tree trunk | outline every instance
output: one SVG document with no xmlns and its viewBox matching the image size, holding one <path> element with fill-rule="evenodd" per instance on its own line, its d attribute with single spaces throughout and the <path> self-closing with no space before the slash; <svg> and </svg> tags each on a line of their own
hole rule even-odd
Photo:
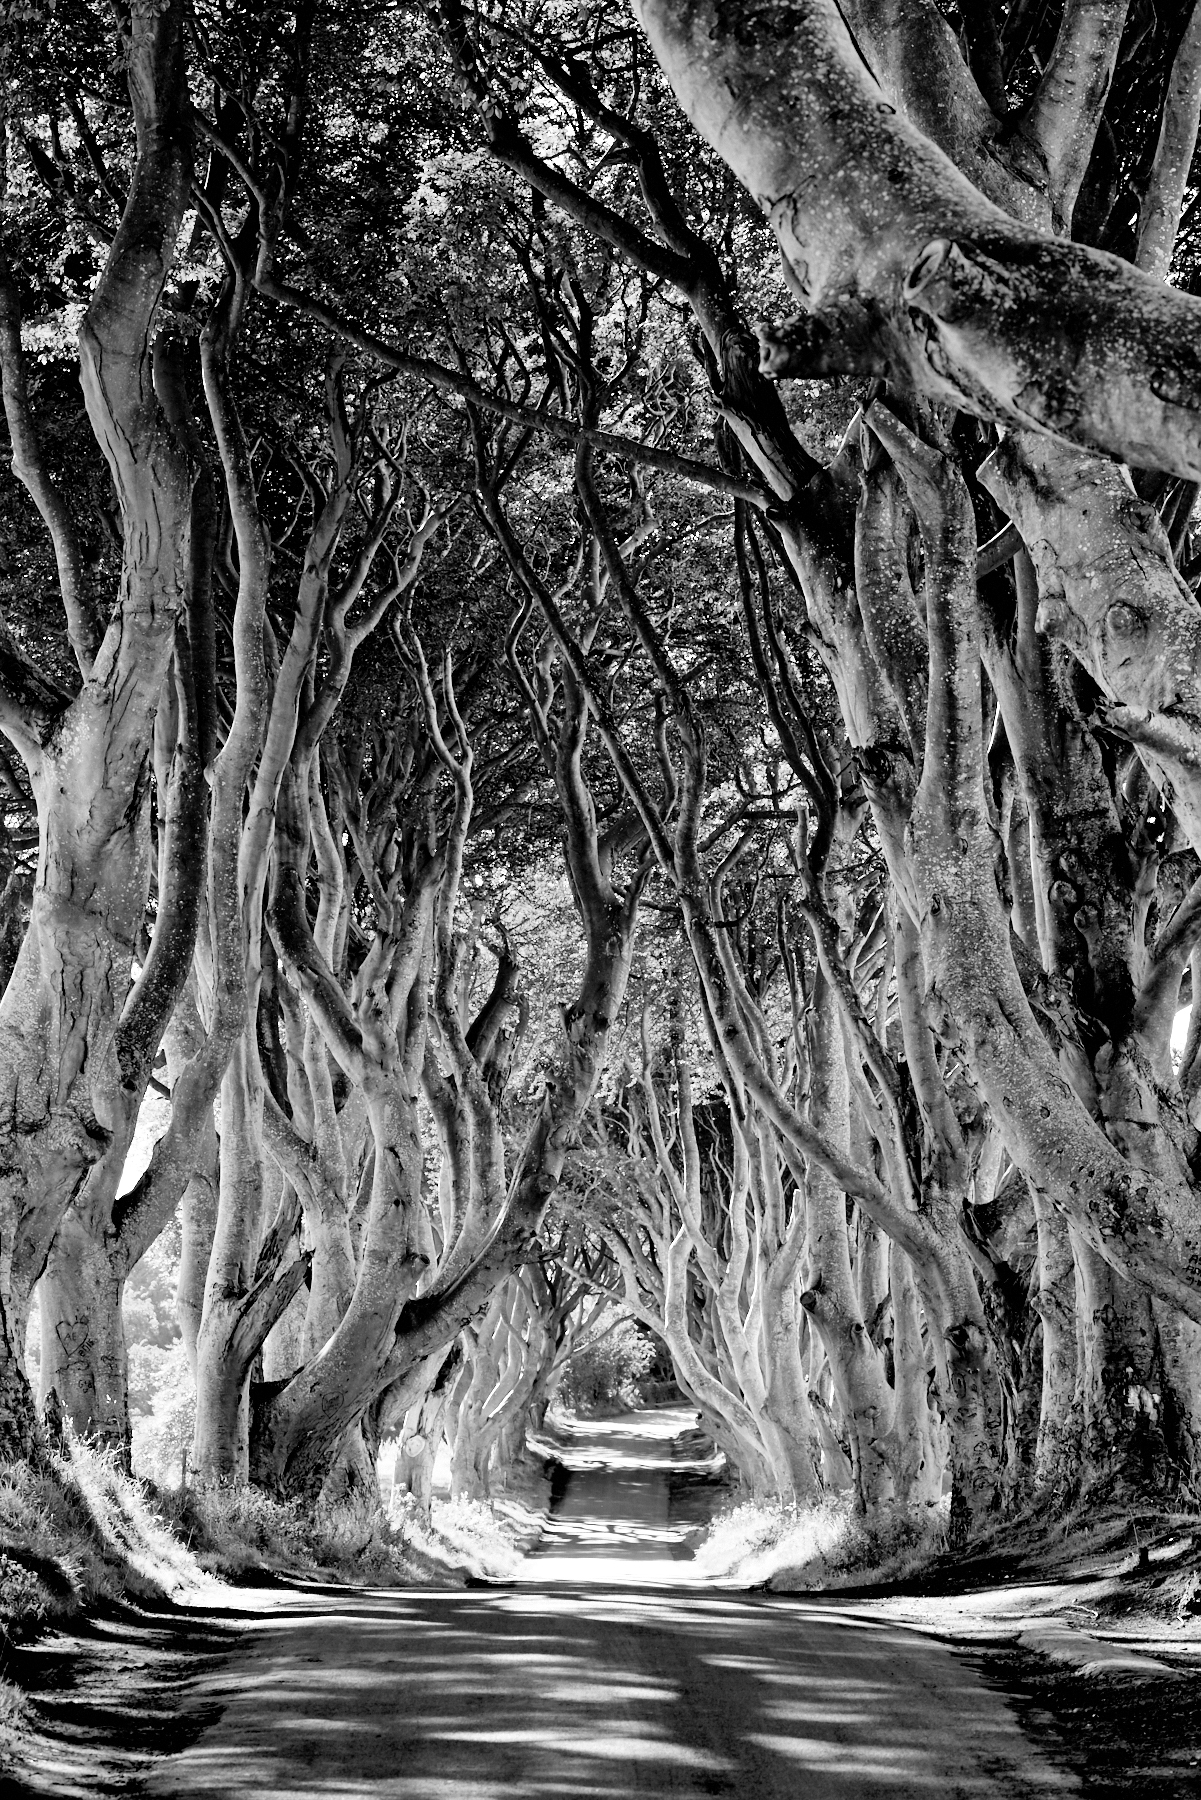
<svg viewBox="0 0 1201 1800">
<path fill-rule="evenodd" d="M 1044 1197 L 1034 1194 L 1039 1250 L 1039 1311 L 1041 1319 L 1042 1357 L 1042 1389 L 1035 1466 L 1035 1485 L 1053 1501 L 1062 1501 L 1076 1491 L 1079 1481 L 1080 1433 L 1075 1263 L 1069 1233 L 1062 1218 Z"/>
<path fill-rule="evenodd" d="M 260 1116 L 262 1101 L 249 1069 L 255 1054 L 244 1035 L 230 1062 L 221 1089 L 220 1182 L 218 1224 L 207 1271 L 202 1322 L 197 1341 L 197 1397 L 193 1468 L 200 1483 L 215 1485 L 244 1484 L 248 1477 L 249 1421 L 247 1386 L 251 1365 L 262 1343 L 248 1327 L 247 1296 L 252 1291 L 263 1228 L 263 1158 Z"/>
<path fill-rule="evenodd" d="M 363 1426 L 360 1421 L 345 1434 L 320 1490 L 320 1499 L 323 1504 L 334 1505 L 364 1500 L 379 1503 L 380 1495 L 375 1456 L 367 1443 Z"/>
<path fill-rule="evenodd" d="M 184 1187 L 180 1203 L 181 1255 L 176 1294 L 176 1313 L 192 1375 L 196 1379 L 197 1345 L 203 1314 L 203 1297 L 216 1226 L 219 1184 L 219 1145 L 212 1102 L 204 1106 L 194 1139 L 194 1167 Z M 168 1087 L 174 1089 L 188 1061 L 202 1050 L 205 1037 L 196 1002 L 196 978 L 194 972 L 188 979 L 164 1038 Z"/>
<path fill-rule="evenodd" d="M 1188 479 L 1201 478 L 1201 438 L 1195 416 L 1201 385 L 1197 304 L 1113 256 L 1051 236 L 1037 224 L 1067 229 L 1076 193 L 1036 187 L 1022 172 L 1022 154 L 1045 167 L 1053 158 L 1039 127 L 1046 113 L 1032 105 L 1002 151 L 994 122 L 976 136 L 973 182 L 886 97 L 842 10 L 830 0 L 813 0 L 782 17 L 767 7 L 731 14 L 716 1 L 638 0 L 635 11 L 685 112 L 766 212 L 780 246 L 787 282 L 807 310 L 781 331 L 763 334 L 772 373 L 820 373 L 813 360 L 824 330 L 851 351 L 852 366 L 872 369 L 925 398 L 1020 428 L 1031 427 L 1143 467 L 1153 444 L 1156 465 Z M 960 64 L 960 91 L 944 108 L 952 151 L 976 91 L 965 65 Z M 913 46 L 895 32 L 880 60 L 895 72 Z M 906 93 L 932 92 L 920 69 Z M 1174 371 L 1170 387 L 1157 373 L 1169 363 Z"/>
<path fill-rule="evenodd" d="M 336 1328 L 316 1359 L 305 1364 L 271 1405 L 255 1448 L 255 1481 L 288 1493 L 317 1493 L 343 1436 L 380 1391 L 380 1373 L 391 1351 L 398 1314 L 429 1263 L 421 1181 L 422 1150 L 414 1100 L 403 1091 L 403 1075 L 399 1072 L 373 1079 L 366 1093 L 373 1143 L 373 1173 L 370 1205 L 353 1296 Z"/>
<path fill-rule="evenodd" d="M 934 1505 L 941 1497 L 946 1459 L 936 1419 L 929 1404 L 930 1369 L 922 1337 L 920 1312 L 909 1260 L 895 1245 L 890 1255 L 890 1287 L 893 1323 L 893 1375 L 894 1405 L 891 1459 L 896 1499 L 904 1506 Z"/>
<path fill-rule="evenodd" d="M 0 1284 L 0 1458 L 11 1461 L 28 1459 L 34 1456 L 37 1444 L 37 1420 L 33 1399 L 24 1370 L 23 1346 L 16 1345 L 11 1333 L 10 1318 L 4 1304 L 4 1284 Z"/>
<path fill-rule="evenodd" d="M 1122 1283 L 1108 1264 L 1077 1234 L 1071 1234 L 1076 1268 L 1077 1322 L 1080 1362 L 1077 1396 L 1080 1443 L 1080 1484 L 1082 1495 L 1113 1497 L 1126 1504 L 1142 1501 L 1159 1506 L 1173 1484 L 1165 1430 L 1165 1380 L 1158 1334 L 1150 1300 Z"/>
<path fill-rule="evenodd" d="M 155 393 L 150 347 L 157 307 L 172 266 L 191 174 L 190 114 L 183 71 L 182 7 L 172 1 L 153 12 L 133 12 L 121 27 L 138 151 L 125 209 L 80 332 L 81 380 L 90 423 L 111 471 L 123 520 L 123 561 L 116 616 L 90 662 L 87 644 L 77 645 L 86 679 L 78 698 L 58 710 L 5 704 L 5 728 L 25 759 L 39 814 L 39 855 L 29 927 L 0 1005 L 0 1074 L 7 1099 L 0 1137 L 0 1236 L 8 1247 L 3 1301 L 10 1332 L 19 1337 L 32 1291 L 62 1217 L 110 1142 L 128 1075 L 116 1029 L 130 987 L 132 951 L 145 911 L 149 867 L 144 852 L 151 736 L 159 698 L 190 591 L 192 466 Z M 6 409 L 13 403 L 11 338 L 3 346 Z M 23 1406 L 17 1391 L 4 1404 Z"/>
<path fill-rule="evenodd" d="M 303 1347 L 308 1299 L 307 1291 L 302 1286 L 264 1341 L 262 1352 L 262 1376 L 266 1384 L 282 1384 L 287 1382 L 304 1361 Z"/>
<path fill-rule="evenodd" d="M 822 1169 L 811 1165 L 807 1175 L 806 1290 L 801 1300 L 824 1347 L 844 1424 L 850 1440 L 856 1509 L 863 1514 L 893 1497 L 894 1479 L 888 1453 L 893 1435 L 895 1395 L 888 1387 L 881 1358 L 870 1338 L 859 1309 L 858 1293 L 852 1271 L 845 1195 Z M 841 1149 L 849 1149 L 849 1095 L 844 1044 L 829 983 L 819 974 L 812 999 L 815 1019 L 810 1058 L 809 1105 L 812 1118 L 824 1135 Z"/>
<path fill-rule="evenodd" d="M 211 1105 L 197 1139 L 196 1170 L 186 1185 L 180 1205 L 181 1251 L 176 1300 L 177 1317 L 192 1374 L 196 1380 L 198 1344 L 203 1315 L 203 1302 L 210 1258 L 216 1232 L 219 1188 L 219 1144 Z"/>
<path fill-rule="evenodd" d="M 773 1466 L 777 1470 L 780 1496 L 795 1505 L 811 1504 L 819 1498 L 817 1434 L 799 1349 L 801 1309 L 794 1285 L 782 1296 L 769 1324 L 765 1326 L 763 1346 L 766 1377 L 762 1426 Z"/>
<path fill-rule="evenodd" d="M 426 1394 L 407 1411 L 399 1437 L 393 1489 L 412 1495 L 420 1513 L 428 1517 L 431 1509 L 435 1458 L 444 1437 L 445 1422 L 458 1372 L 457 1361 L 449 1357 Z"/>
<path fill-rule="evenodd" d="M 130 1434 L 127 1359 L 121 1308 L 125 1276 L 120 1261 L 72 1207 L 61 1220 L 39 1287 L 41 1322 L 40 1405 L 54 1391 L 76 1435 L 116 1452 L 128 1471 Z"/>
</svg>

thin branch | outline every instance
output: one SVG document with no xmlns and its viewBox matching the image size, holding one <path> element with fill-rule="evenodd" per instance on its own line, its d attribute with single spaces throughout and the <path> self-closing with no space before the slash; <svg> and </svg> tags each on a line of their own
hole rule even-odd
<svg viewBox="0 0 1201 1800">
<path fill-rule="evenodd" d="M 1074 207 L 1091 157 L 1113 74 L 1129 8 L 1129 0 L 1067 0 L 1054 47 L 1022 130 L 1047 165 L 1053 215 L 1060 230 L 1070 228 Z"/>
<path fill-rule="evenodd" d="M 103 624 L 87 585 L 72 511 L 46 470 L 29 403 L 22 346 L 20 307 L 16 289 L 8 274 L 0 271 L 0 382 L 11 445 L 13 471 L 29 492 L 47 528 L 55 556 L 68 633 L 80 672 L 86 680 L 103 636 Z"/>
<path fill-rule="evenodd" d="M 1201 109 L 1201 4 L 1194 4 L 1168 83 L 1155 156 L 1140 210 L 1136 266 L 1166 282 L 1179 227 L 1185 189 L 1196 146 Z"/>
</svg>

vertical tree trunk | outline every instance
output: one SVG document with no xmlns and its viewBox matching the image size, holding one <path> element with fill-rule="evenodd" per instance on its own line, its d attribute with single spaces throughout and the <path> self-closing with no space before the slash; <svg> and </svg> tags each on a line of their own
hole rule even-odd
<svg viewBox="0 0 1201 1800">
<path fill-rule="evenodd" d="M 427 1393 L 406 1412 L 398 1443 L 394 1489 L 411 1495 L 421 1513 L 428 1518 L 431 1508 L 435 1459 L 444 1438 L 447 1417 L 454 1387 L 459 1375 L 457 1352 L 446 1359 Z"/>
<path fill-rule="evenodd" d="M 203 1316 L 203 1299 L 216 1229 L 219 1187 L 219 1147 L 212 1107 L 209 1106 L 197 1140 L 195 1173 L 188 1180 L 180 1203 L 181 1253 L 176 1300 L 177 1317 L 192 1374 L 196 1378 L 198 1340 Z"/>
<path fill-rule="evenodd" d="M 1076 1309 L 1080 1362 L 1077 1396 L 1081 1450 L 1080 1473 L 1082 1491 L 1094 1495 L 1107 1494 L 1126 1502 L 1162 1497 L 1170 1487 L 1170 1461 L 1165 1435 L 1164 1372 L 1151 1300 L 1122 1281 L 1093 1247 L 1071 1232 L 1076 1271 Z"/>
<path fill-rule="evenodd" d="M 5 1284 L 0 1281 L 0 1458 L 13 1461 L 32 1458 L 37 1440 L 37 1422 L 33 1399 L 25 1373 L 23 1350 L 13 1339 L 9 1316 L 4 1303 Z"/>
<path fill-rule="evenodd" d="M 783 1495 L 797 1505 L 811 1504 L 820 1497 L 817 1476 L 817 1437 L 800 1350 L 802 1312 L 796 1276 L 777 1288 L 767 1271 L 765 1313 L 762 1335 L 765 1387 L 764 1415 L 775 1441 L 772 1461 L 784 1474 Z"/>
<path fill-rule="evenodd" d="M 130 985 L 133 946 L 144 915 L 148 872 L 144 843 L 151 735 L 158 701 L 190 589 L 192 466 L 155 393 L 150 347 L 158 304 L 173 263 L 191 172 L 190 112 L 184 80 L 182 6 L 169 3 L 122 17 L 121 29 L 138 150 L 125 210 L 79 335 L 81 378 L 90 424 L 109 465 L 121 510 L 124 558 L 116 614 L 100 646 L 76 641 L 85 685 L 69 706 L 20 722 L 8 705 L 5 726 L 27 763 L 39 817 L 39 855 L 29 928 L 0 1005 L 0 1076 L 7 1098 L 0 1136 L 0 1235 L 6 1249 L 4 1310 L 14 1337 L 22 1332 L 29 1299 L 62 1216 L 112 1139 L 127 1073 L 115 1032 Z M 27 1409 L 16 1356 L 0 1365 L 0 1412 L 19 1419 Z M 11 333 L 3 344 L 5 410 L 18 403 Z"/>
<path fill-rule="evenodd" d="M 244 1033 L 226 1072 L 221 1091 L 221 1135 L 218 1227 L 211 1251 L 204 1294 L 203 1320 L 197 1339 L 197 1403 L 193 1465 L 198 1480 L 212 1485 L 244 1484 L 248 1475 L 248 1382 L 251 1365 L 261 1341 L 248 1341 L 246 1298 L 253 1281 L 264 1227 L 261 1116 L 262 1099 L 257 1078 L 251 1073 L 257 1056 Z"/>
<path fill-rule="evenodd" d="M 893 1437 L 895 1395 L 888 1387 L 881 1358 L 869 1336 L 859 1309 L 858 1294 L 851 1266 L 845 1195 L 822 1168 L 810 1167 L 807 1177 L 807 1280 L 803 1303 L 826 1352 L 844 1425 L 850 1441 L 856 1509 L 864 1514 L 892 1497 L 895 1483 L 888 1453 Z M 830 985 L 819 971 L 813 997 L 814 1025 L 810 1056 L 809 1105 L 814 1124 L 840 1149 L 848 1149 L 850 1100 L 844 1044 Z"/>
<path fill-rule="evenodd" d="M 451 1448 L 451 1493 L 453 1497 L 485 1501 L 490 1494 L 490 1458 L 491 1442 L 483 1430 L 485 1403 L 495 1382 L 497 1367 L 490 1340 L 492 1334 L 481 1328 L 471 1334 L 473 1341 L 470 1355 L 471 1379 L 458 1407 L 455 1434 Z"/>
<path fill-rule="evenodd" d="M 379 1502 L 380 1494 L 376 1463 L 377 1446 L 373 1446 L 363 1422 L 357 1422 L 344 1436 L 320 1490 L 320 1501 L 327 1505 L 365 1500 Z"/>
<path fill-rule="evenodd" d="M 932 1505 L 941 1498 L 945 1460 L 937 1423 L 929 1403 L 929 1361 L 923 1340 L 917 1294 L 908 1257 L 894 1245 L 890 1257 L 890 1287 L 893 1322 L 893 1388 L 895 1393 L 891 1458 L 897 1501 L 908 1506 Z"/>
<path fill-rule="evenodd" d="M 125 1276 L 123 1261 L 72 1207 L 64 1216 L 51 1248 L 39 1290 L 41 1322 L 40 1402 L 43 1407 L 52 1389 L 76 1435 L 116 1452 L 128 1470 L 130 1432 L 127 1358 L 121 1308 Z"/>
<path fill-rule="evenodd" d="M 1035 1465 L 1035 1485 L 1054 1500 L 1063 1500 L 1076 1490 L 1079 1480 L 1080 1433 L 1075 1263 L 1067 1226 L 1046 1199 L 1035 1192 L 1034 1200 L 1039 1252 L 1039 1285 L 1038 1308 L 1041 1319 L 1042 1355 L 1042 1388 Z"/>
<path fill-rule="evenodd" d="M 197 1345 L 203 1312 L 203 1296 L 216 1225 L 219 1178 L 219 1147 L 212 1101 L 204 1105 L 192 1152 L 193 1166 L 180 1199 L 181 1254 L 176 1296 L 176 1313 L 193 1379 L 196 1375 Z M 168 1087 L 175 1088 L 188 1061 L 201 1052 L 206 1038 L 196 1003 L 196 978 L 194 972 L 188 979 L 164 1038 Z"/>
</svg>

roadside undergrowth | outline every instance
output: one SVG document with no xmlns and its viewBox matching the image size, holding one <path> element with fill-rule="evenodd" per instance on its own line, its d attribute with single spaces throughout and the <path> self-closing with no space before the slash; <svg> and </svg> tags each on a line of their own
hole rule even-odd
<svg viewBox="0 0 1201 1800">
<path fill-rule="evenodd" d="M 48 1455 L 40 1469 L 25 1463 L 0 1465 L 0 1641 L 12 1641 L 49 1622 L 65 1619 L 102 1600 L 175 1598 L 211 1587 L 211 1579 L 157 1506 L 153 1490 L 124 1474 L 114 1456 L 71 1441 L 61 1455 Z"/>
<path fill-rule="evenodd" d="M 415 1548 L 420 1548 L 433 1564 L 442 1563 L 448 1572 L 458 1567 L 477 1580 L 505 1580 L 511 1577 L 522 1557 L 515 1536 L 504 1516 L 489 1503 L 461 1498 L 441 1500 L 435 1499 L 427 1517 L 401 1502 L 395 1515 L 398 1527 Z"/>
<path fill-rule="evenodd" d="M 549 1485 L 537 1458 L 510 1491 L 493 1503 L 436 1500 L 428 1517 L 405 1501 L 388 1508 L 369 1494 L 331 1505 L 281 1501 L 252 1488 L 165 1488 L 126 1475 L 114 1456 L 69 1438 L 61 1454 L 46 1454 L 41 1466 L 0 1464 L 0 1744 L 20 1733 L 27 1710 L 20 1689 L 7 1677 L 10 1647 L 105 1605 L 223 1604 L 230 1583 L 243 1586 L 305 1578 L 372 1586 L 460 1584 L 467 1579 L 509 1579 L 544 1516 Z"/>
<path fill-rule="evenodd" d="M 421 1580 L 421 1571 L 404 1560 L 401 1545 L 376 1497 L 364 1494 L 330 1505 L 277 1499 L 255 1488 L 240 1487 L 159 1490 L 158 1502 L 173 1528 L 206 1570 L 237 1585 L 252 1584 L 265 1577 L 319 1577 L 387 1585 L 402 1579 Z"/>
<path fill-rule="evenodd" d="M 334 1504 L 278 1500 L 254 1488 L 190 1489 L 161 1492 L 158 1500 L 174 1529 L 207 1571 L 237 1584 L 253 1584 L 264 1576 L 314 1578 L 374 1586 L 460 1583 L 465 1577 L 506 1580 L 520 1559 L 521 1523 L 505 1505 L 435 1499 L 428 1516 L 405 1496 L 387 1504 L 366 1492 Z"/>
<path fill-rule="evenodd" d="M 778 1503 L 747 1502 L 719 1513 L 695 1549 L 695 1572 L 711 1580 L 790 1591 L 822 1589 L 904 1579 L 925 1569 L 946 1550 L 949 1506 L 890 1509 L 868 1520 L 855 1516 L 849 1498 L 838 1497 L 809 1508 L 798 1509 Z"/>
<path fill-rule="evenodd" d="M 506 1581 L 513 1577 L 525 1552 L 541 1534 L 550 1506 L 554 1446 L 549 1440 L 528 1446 L 526 1454 L 508 1472 L 502 1488 L 487 1501 L 435 1496 L 429 1514 L 423 1514 L 408 1495 L 395 1495 L 390 1515 L 395 1529 L 403 1534 L 406 1542 L 452 1579 L 456 1569 L 479 1581 Z"/>
<path fill-rule="evenodd" d="M 100 1606 L 125 1601 L 159 1603 L 218 1595 L 219 1587 L 157 1508 L 152 1492 L 124 1474 L 113 1456 L 70 1441 L 61 1455 L 48 1454 L 40 1468 L 24 1463 L 0 1464 L 0 1743 L 21 1731 L 27 1710 L 24 1696 L 6 1676 L 10 1647 L 37 1633 Z"/>
<path fill-rule="evenodd" d="M 403 1496 L 388 1507 L 367 1493 L 333 1504 L 280 1500 L 254 1488 L 165 1488 L 125 1475 L 114 1456 L 71 1439 L 61 1455 L 50 1455 L 40 1470 L 23 1463 L 0 1467 L 0 1674 L 3 1645 L 106 1601 L 180 1599 L 215 1594 L 215 1584 L 253 1585 L 256 1580 L 294 1576 L 379 1585 L 509 1578 L 545 1516 L 549 1486 L 539 1457 L 492 1502 L 437 1499 L 426 1515 Z"/>
</svg>

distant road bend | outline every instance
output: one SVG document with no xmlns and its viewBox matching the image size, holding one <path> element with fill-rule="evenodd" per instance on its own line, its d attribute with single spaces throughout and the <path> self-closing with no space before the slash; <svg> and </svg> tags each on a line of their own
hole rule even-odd
<svg viewBox="0 0 1201 1800">
<path fill-rule="evenodd" d="M 822 1597 L 788 1599 L 690 1585 L 687 1553 L 666 1520 L 671 1437 L 694 1416 L 661 1412 L 598 1427 L 576 1437 L 583 1452 L 542 1541 L 524 1564 L 520 1583 L 491 1590 L 370 1590 L 328 1595 L 255 1622 L 234 1657 L 204 1683 L 203 1700 L 224 1710 L 192 1747 L 159 1763 L 145 1791 L 161 1800 L 223 1796 L 315 1800 L 362 1796 L 418 1800 L 523 1800 L 527 1797 L 734 1796 L 749 1800 L 1030 1800 L 1080 1792 L 1075 1777 L 1052 1768 L 969 1661 L 943 1645 Z"/>
</svg>

